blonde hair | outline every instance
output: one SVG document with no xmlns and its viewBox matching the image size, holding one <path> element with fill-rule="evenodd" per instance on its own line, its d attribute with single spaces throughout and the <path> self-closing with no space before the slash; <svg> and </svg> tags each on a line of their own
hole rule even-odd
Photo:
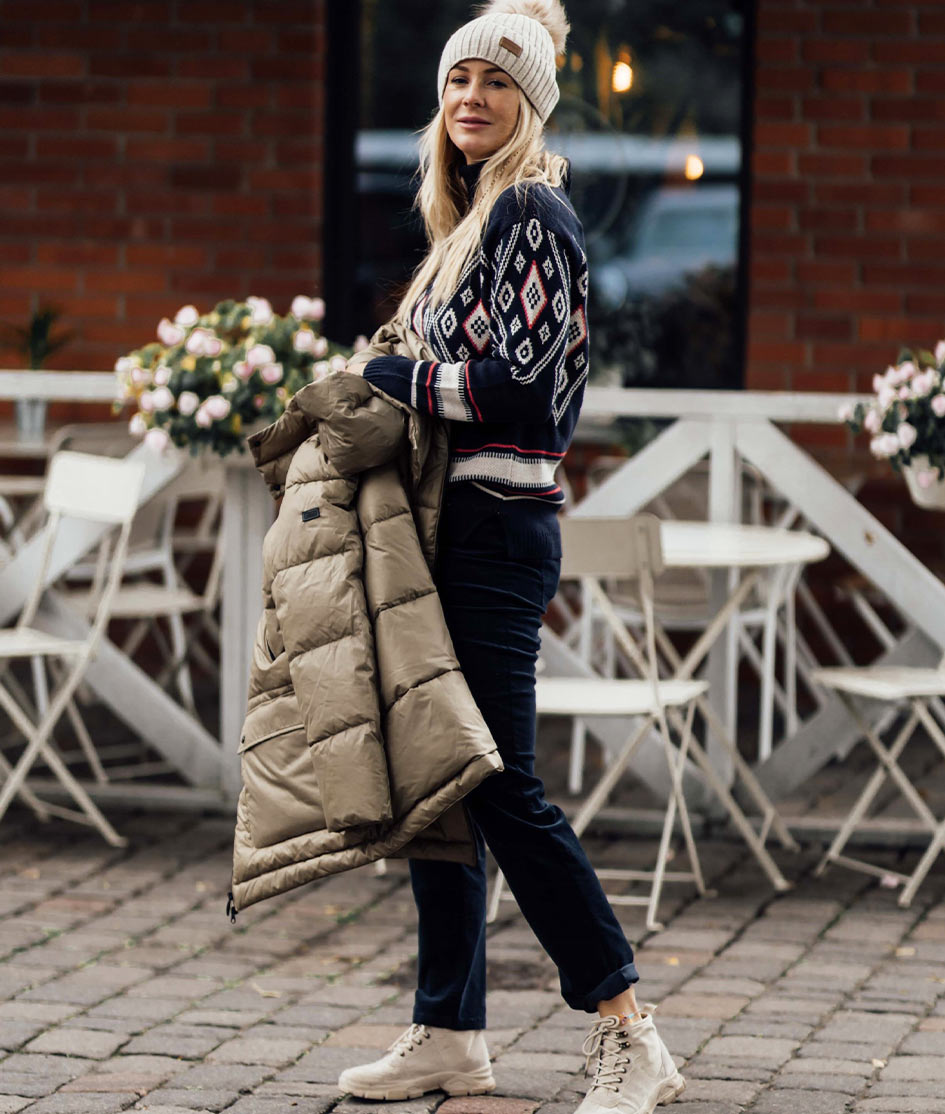
<svg viewBox="0 0 945 1114">
<path fill-rule="evenodd" d="M 464 267 L 472 254 L 478 251 L 491 210 L 502 192 L 512 186 L 521 187 L 523 196 L 529 186 L 539 184 L 555 187 L 562 185 L 567 169 L 566 158 L 545 149 L 543 121 L 519 88 L 520 105 L 516 125 L 506 143 L 484 161 L 472 203 L 466 212 L 466 191 L 458 170 L 465 158 L 450 138 L 442 105 L 420 134 L 420 185 L 413 204 L 421 213 L 429 246 L 427 254 L 416 270 L 393 318 L 408 326 L 411 308 L 427 286 L 431 286 L 428 304 L 435 307 L 447 300 L 454 290 Z"/>
</svg>

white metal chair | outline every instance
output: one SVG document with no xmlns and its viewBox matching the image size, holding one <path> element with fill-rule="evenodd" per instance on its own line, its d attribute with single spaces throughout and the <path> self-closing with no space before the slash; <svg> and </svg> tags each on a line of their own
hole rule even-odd
<svg viewBox="0 0 945 1114">
<path fill-rule="evenodd" d="M 0 676 L 0 706 L 26 738 L 26 745 L 14 766 L 0 755 L 0 774 L 6 778 L 0 786 L 0 819 L 19 794 L 40 818 L 56 815 L 95 826 L 110 844 L 121 847 L 125 843 L 73 776 L 52 742 L 51 733 L 57 722 L 72 706 L 71 701 L 106 630 L 110 607 L 122 575 L 122 566 L 144 475 L 144 466 L 139 462 L 114 460 L 63 450 L 51 462 L 43 498 L 48 517 L 42 554 L 33 588 L 14 628 L 0 631 L 0 661 L 6 671 L 15 659 L 40 659 L 60 664 L 58 687 L 42 701 L 44 705 L 33 720 Z M 70 519 L 114 528 L 102 544 L 108 553 L 98 604 L 86 637 L 79 640 L 62 639 L 33 626 L 43 593 L 45 578 L 57 539 Z M 76 802 L 78 810 L 62 808 L 39 800 L 24 782 L 36 761 L 41 759 Z"/>
<path fill-rule="evenodd" d="M 607 869 L 598 872 L 602 880 L 650 881 L 649 895 L 610 895 L 612 904 L 647 906 L 647 928 L 660 928 L 656 916 L 664 882 L 694 882 L 701 894 L 706 892 L 683 791 L 683 776 L 689 756 L 695 760 L 713 791 L 778 889 L 790 888 L 764 848 L 763 839 L 756 834 L 691 733 L 696 702 L 709 688 L 703 680 L 659 680 L 655 636 L 653 581 L 662 568 L 659 520 L 647 514 L 628 518 L 566 518 L 562 520 L 562 578 L 580 578 L 585 599 L 602 617 L 618 646 L 640 676 L 636 679 L 539 677 L 535 688 L 538 714 L 589 718 L 623 716 L 636 720 L 621 751 L 615 756 L 573 820 L 573 830 L 580 836 L 604 804 L 647 734 L 655 727 L 662 738 L 671 786 L 654 870 Z M 600 579 L 615 577 L 636 584 L 645 627 L 643 649 L 635 643 L 601 587 Z M 677 812 L 689 859 L 690 870 L 668 872 L 666 868 Z M 490 899 L 487 919 L 494 921 L 504 894 L 504 879 L 500 871 Z M 669 720 L 678 734 L 678 743 L 670 735 Z"/>
<path fill-rule="evenodd" d="M 818 876 L 833 862 L 885 879 L 890 878 L 903 887 L 897 903 L 904 908 L 909 905 L 938 855 L 945 847 L 945 815 L 938 819 L 899 763 L 900 757 L 919 726 L 923 726 L 945 761 L 945 735 L 929 709 L 929 702 L 945 696 L 945 661 L 944 657 L 937 668 L 899 666 L 835 667 L 816 670 L 814 679 L 838 695 L 877 758 L 877 765 L 816 869 Z M 929 842 L 912 873 L 908 875 L 842 854 L 846 844 L 859 827 L 871 826 L 868 817 L 872 805 L 887 779 L 893 782 L 918 818 L 918 829 L 929 831 Z M 910 712 L 889 746 L 885 745 L 877 728 L 871 725 L 856 706 L 856 698 L 887 702 Z M 886 818 L 882 824 L 885 831 L 915 831 L 915 824 Z"/>
</svg>

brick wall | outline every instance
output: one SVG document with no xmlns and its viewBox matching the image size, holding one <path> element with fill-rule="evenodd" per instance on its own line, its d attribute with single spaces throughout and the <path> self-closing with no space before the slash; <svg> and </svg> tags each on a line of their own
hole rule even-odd
<svg viewBox="0 0 945 1114">
<path fill-rule="evenodd" d="M 746 385 L 752 389 L 868 390 L 872 375 L 893 360 L 901 343 L 920 342 L 930 346 L 945 334 L 945 9 L 937 0 L 758 0 L 749 335 Z M 843 428 L 804 430 L 803 437 L 840 450 L 851 446 Z"/>
<path fill-rule="evenodd" d="M 3 0 L 0 7 L 0 230 L 4 260 L 0 320 L 23 322 L 42 299 L 54 299 L 81 334 L 50 366 L 109 370 L 118 355 L 152 338 L 157 320 L 191 301 L 204 310 L 225 296 L 266 295 L 283 312 L 294 293 L 316 293 L 321 280 L 322 116 L 325 0 L 44 0 L 37 4 Z M 15 366 L 10 352 L 3 352 L 0 366 Z"/>
</svg>

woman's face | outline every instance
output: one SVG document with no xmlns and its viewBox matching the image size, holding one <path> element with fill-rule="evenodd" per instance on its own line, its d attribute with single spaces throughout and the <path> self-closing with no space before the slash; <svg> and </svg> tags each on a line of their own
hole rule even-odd
<svg viewBox="0 0 945 1114">
<path fill-rule="evenodd" d="M 519 92 L 516 84 L 505 71 L 486 60 L 468 59 L 457 64 L 449 71 L 443 98 L 443 106 L 447 131 L 452 142 L 464 154 L 467 164 L 477 162 L 487 158 L 500 148 L 510 137 L 517 122 L 519 110 Z"/>
</svg>

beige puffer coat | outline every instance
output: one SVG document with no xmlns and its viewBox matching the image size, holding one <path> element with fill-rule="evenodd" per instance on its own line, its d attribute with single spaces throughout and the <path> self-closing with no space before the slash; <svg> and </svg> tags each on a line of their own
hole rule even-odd
<svg viewBox="0 0 945 1114">
<path fill-rule="evenodd" d="M 380 393 L 358 375 L 345 371 L 303 388 L 278 421 L 249 440 L 256 462 L 282 507 L 264 542 L 264 604 L 252 660 L 248 709 L 240 746 L 243 788 L 238 802 L 232 896 L 237 909 L 323 876 L 394 855 L 476 861 L 461 798 L 503 764 L 458 666 L 430 571 L 448 454 L 445 425 Z M 385 325 L 352 363 L 391 353 L 430 358 L 415 334 Z"/>
</svg>

